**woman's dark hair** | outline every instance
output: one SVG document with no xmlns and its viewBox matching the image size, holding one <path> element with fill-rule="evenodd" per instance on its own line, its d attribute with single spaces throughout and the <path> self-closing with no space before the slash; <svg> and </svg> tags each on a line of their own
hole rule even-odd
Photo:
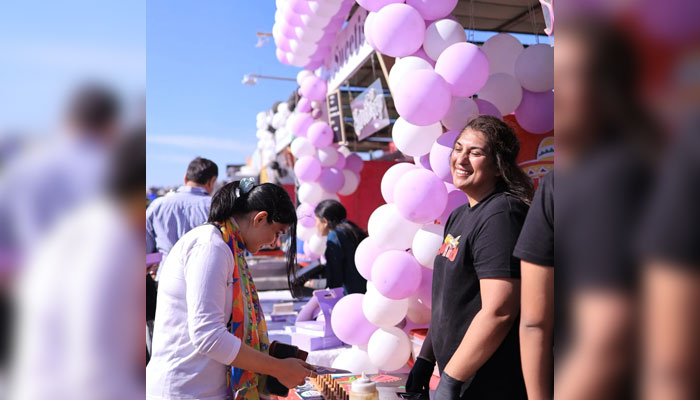
<svg viewBox="0 0 700 400">
<path fill-rule="evenodd" d="M 356 246 L 367 236 L 366 232 L 354 223 L 346 219 L 347 215 L 346 209 L 344 207 L 341 203 L 335 200 L 324 200 L 316 206 L 315 211 L 316 217 L 326 219 L 328 223 L 328 227 L 332 230 L 336 230 L 340 231 L 353 240 Z"/>
<path fill-rule="evenodd" d="M 499 177 L 496 188 L 511 194 L 527 204 L 530 204 L 534 191 L 532 180 L 527 175 L 519 166 L 516 160 L 520 147 L 520 143 L 511 127 L 500 119 L 487 115 L 482 115 L 469 122 L 457 139 L 468 129 L 484 134 L 487 144 L 487 153 L 492 156 L 499 173 Z"/>
<path fill-rule="evenodd" d="M 235 181 L 225 185 L 213 195 L 208 219 L 209 223 L 223 222 L 232 217 L 246 214 L 255 211 L 266 211 L 268 215 L 268 223 L 274 222 L 289 225 L 288 234 L 290 241 L 286 256 L 286 269 L 288 285 L 292 294 L 296 295 L 297 290 L 292 284 L 292 277 L 296 269 L 296 229 L 297 217 L 296 210 L 287 192 L 280 186 L 270 183 L 266 183 L 254 186 L 248 193 L 240 193 L 240 181 Z"/>
</svg>

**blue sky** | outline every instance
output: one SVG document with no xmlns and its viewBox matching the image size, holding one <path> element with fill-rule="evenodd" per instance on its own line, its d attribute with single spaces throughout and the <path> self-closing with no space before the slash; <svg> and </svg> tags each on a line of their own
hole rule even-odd
<svg viewBox="0 0 700 400">
<path fill-rule="evenodd" d="M 241 85 L 242 75 L 250 73 L 294 78 L 300 69 L 279 64 L 275 56 L 275 47 L 272 41 L 260 48 L 254 47 L 257 41 L 256 32 L 271 32 L 274 21 L 275 1 L 228 1 L 218 0 L 196 1 L 149 0 L 147 18 L 148 55 L 147 70 L 147 119 L 148 127 L 147 150 L 147 185 L 168 185 L 181 183 L 189 160 L 197 156 L 210 158 L 219 165 L 221 179 L 226 163 L 244 163 L 256 146 L 256 113 L 270 108 L 275 101 L 285 100 L 296 87 L 296 82 L 260 80 L 256 86 Z"/>
</svg>

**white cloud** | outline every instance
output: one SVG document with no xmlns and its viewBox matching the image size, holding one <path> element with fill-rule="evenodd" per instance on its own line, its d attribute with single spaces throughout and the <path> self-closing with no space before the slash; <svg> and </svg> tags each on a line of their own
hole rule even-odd
<svg viewBox="0 0 700 400">
<path fill-rule="evenodd" d="M 189 149 L 209 149 L 226 150 L 240 153 L 248 155 L 256 149 L 256 143 L 252 142 L 242 142 L 230 139 L 201 136 L 179 135 L 147 135 L 147 142 L 150 143 L 167 145 Z"/>
</svg>

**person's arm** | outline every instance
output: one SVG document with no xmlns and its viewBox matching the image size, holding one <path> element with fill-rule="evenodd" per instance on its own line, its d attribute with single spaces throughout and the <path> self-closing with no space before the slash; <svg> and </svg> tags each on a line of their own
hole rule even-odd
<svg viewBox="0 0 700 400">
<path fill-rule="evenodd" d="M 480 280 L 482 307 L 473 319 L 458 348 L 444 369 L 444 373 L 455 379 L 463 382 L 468 380 L 493 354 L 503 341 L 518 316 L 520 295 L 520 283 L 518 279 L 499 279 L 489 278 Z"/>
<path fill-rule="evenodd" d="M 337 235 L 332 232 L 328 237 L 326 250 L 324 255 L 326 259 L 326 269 L 327 287 L 332 288 L 343 287 L 343 251 Z"/>
<path fill-rule="evenodd" d="M 554 317 L 554 268 L 521 261 L 521 298 L 520 345 L 522 366 L 528 398 L 535 400 L 552 398 L 553 364 L 552 344 Z"/>
<path fill-rule="evenodd" d="M 315 376 L 314 367 L 300 359 L 294 358 L 278 359 L 244 344 L 242 344 L 237 355 L 231 365 L 244 370 L 276 377 L 286 388 L 292 388 L 304 384 L 306 377 Z"/>
<path fill-rule="evenodd" d="M 153 253 L 157 251 L 155 239 L 155 233 L 153 225 L 154 214 L 155 206 L 156 204 L 151 203 L 150 207 L 146 211 L 146 254 Z"/>
</svg>

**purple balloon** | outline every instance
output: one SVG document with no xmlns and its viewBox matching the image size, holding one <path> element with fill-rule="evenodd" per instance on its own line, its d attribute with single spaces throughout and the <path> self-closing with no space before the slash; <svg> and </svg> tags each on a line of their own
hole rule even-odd
<svg viewBox="0 0 700 400">
<path fill-rule="evenodd" d="M 333 139 L 333 132 L 327 122 L 321 121 L 316 121 L 309 126 L 307 133 L 307 139 L 317 148 L 327 147 L 332 143 Z"/>
<path fill-rule="evenodd" d="M 322 60 L 311 60 L 309 63 L 304 66 L 305 69 L 314 70 L 315 70 L 322 66 L 324 61 Z"/>
<path fill-rule="evenodd" d="M 432 171 L 432 169 L 430 165 L 430 161 L 429 157 L 430 155 L 429 153 L 419 157 L 414 157 L 414 163 L 415 165 L 424 169 Z"/>
<path fill-rule="evenodd" d="M 313 118 L 307 113 L 295 113 L 289 118 L 293 118 L 292 122 L 290 127 L 293 134 L 298 137 L 306 137 L 308 129 L 313 122 Z"/>
<path fill-rule="evenodd" d="M 486 55 L 479 47 L 473 44 L 464 42 L 460 42 L 451 45 L 440 54 L 435 66 L 435 71 L 445 79 L 452 87 L 452 95 L 456 97 L 468 97 L 476 93 L 486 84 L 489 74 L 489 63 Z"/>
<path fill-rule="evenodd" d="M 298 159 L 294 166 L 294 171 L 297 177 L 300 181 L 307 182 L 314 182 L 320 178 L 322 172 L 322 168 L 319 160 L 313 157 L 309 156 L 305 156 Z"/>
<path fill-rule="evenodd" d="M 456 7 L 458 0 L 406 0 L 407 4 L 415 8 L 425 20 L 435 20 L 440 19 L 450 14 Z"/>
<path fill-rule="evenodd" d="M 363 168 L 363 166 L 364 162 L 359 155 L 358 155 L 354 153 L 352 154 L 351 154 L 346 158 L 346 162 L 345 169 L 348 169 L 358 174 L 358 176 Z"/>
<path fill-rule="evenodd" d="M 322 168 L 320 175 L 318 179 L 320 185 L 326 192 L 331 193 L 336 193 L 343 187 L 345 182 L 345 178 L 341 170 L 333 168 Z"/>
<path fill-rule="evenodd" d="M 314 227 L 316 224 L 315 215 L 313 206 L 307 203 L 302 203 L 297 209 L 297 213 L 298 223 L 308 228 Z"/>
<path fill-rule="evenodd" d="M 378 11 L 385 6 L 389 4 L 398 3 L 403 3 L 405 0 L 357 0 L 357 3 L 362 7 L 369 11 L 374 12 Z"/>
<path fill-rule="evenodd" d="M 292 9 L 295 13 L 300 14 L 304 14 L 308 15 L 311 14 L 311 11 L 308 5 L 308 4 L 307 0 L 290 0 L 288 4 L 288 7 Z"/>
<path fill-rule="evenodd" d="M 320 109 L 313 109 L 311 113 L 311 115 L 313 119 L 317 119 L 321 118 L 322 114 L 322 110 Z"/>
<path fill-rule="evenodd" d="M 324 101 L 326 97 L 327 87 L 326 81 L 314 75 L 308 77 L 303 80 L 300 89 L 301 95 L 308 98 L 311 100 L 320 101 L 318 102 Z"/>
<path fill-rule="evenodd" d="M 278 48 L 286 52 L 291 52 L 291 48 L 289 43 L 289 39 L 282 35 L 281 37 L 275 39 L 275 42 Z"/>
<path fill-rule="evenodd" d="M 342 153 L 338 152 L 338 160 L 334 166 L 332 167 L 340 170 L 341 170 L 345 168 L 346 162 L 346 158 Z"/>
<path fill-rule="evenodd" d="M 345 17 L 343 16 L 337 15 L 330 20 L 328 24 L 324 29 L 325 33 L 332 35 L 334 39 L 337 33 L 340 29 L 345 21 Z"/>
<path fill-rule="evenodd" d="M 404 174 L 416 168 L 414 164 L 404 162 L 396 164 L 389 168 L 384 174 L 381 182 L 380 189 L 384 200 L 388 203 L 392 203 L 394 200 L 394 193 L 395 185 Z"/>
<path fill-rule="evenodd" d="M 518 123 L 522 128 L 531 133 L 538 134 L 543 134 L 552 131 L 554 127 L 554 94 L 552 91 L 542 92 L 531 92 L 523 89 L 523 95 L 521 103 L 515 111 L 515 116 Z"/>
<path fill-rule="evenodd" d="M 403 217 L 410 221 L 423 224 L 429 223 L 435 221 L 443 212 L 447 204 L 448 196 L 447 191 L 442 180 L 431 171 L 418 168 L 407 172 L 397 182 L 394 189 L 394 201 L 399 211 Z"/>
<path fill-rule="evenodd" d="M 420 265 L 412 255 L 404 251 L 396 250 L 390 250 L 383 253 L 377 257 L 373 264 L 371 275 L 372 281 L 379 292 L 386 297 L 395 300 L 406 298 L 412 295 L 419 288 L 422 278 Z"/>
<path fill-rule="evenodd" d="M 291 40 L 298 40 L 298 38 L 294 29 L 295 27 L 292 25 L 288 23 L 283 23 L 281 26 L 281 31 L 284 37 Z"/>
<path fill-rule="evenodd" d="M 425 267 L 421 266 L 421 283 L 416 293 L 416 295 L 421 302 L 430 308 L 432 304 L 432 290 L 433 270 Z"/>
<path fill-rule="evenodd" d="M 478 110 L 480 115 L 490 115 L 502 119 L 502 114 L 494 104 L 486 100 L 481 99 L 477 98 L 473 98 L 474 102 L 477 104 Z"/>
<path fill-rule="evenodd" d="M 376 12 L 370 12 L 367 16 L 365 20 L 364 28 L 363 32 L 364 34 L 365 40 L 370 46 L 376 50 L 376 46 L 374 43 L 372 35 L 373 35 L 372 30 L 372 25 L 374 20 L 376 16 Z"/>
<path fill-rule="evenodd" d="M 287 24 L 282 25 L 288 25 L 292 27 L 292 31 L 294 27 L 302 27 L 304 26 L 303 22 L 298 14 L 289 6 L 285 11 L 283 15 L 283 19 Z M 295 37 L 296 39 L 296 34 Z"/>
<path fill-rule="evenodd" d="M 373 264 L 376 259 L 383 251 L 370 237 L 366 238 L 357 246 L 354 259 L 356 267 L 361 276 L 367 280 L 371 280 L 371 272 Z"/>
<path fill-rule="evenodd" d="M 419 50 L 412 54 L 410 55 L 413 56 L 418 57 L 423 59 L 429 63 L 431 64 L 431 66 L 435 67 L 435 61 L 430 58 L 425 52 L 422 46 Z"/>
<path fill-rule="evenodd" d="M 422 126 L 430 125 L 440 121 L 448 113 L 452 99 L 450 87 L 445 80 L 432 70 L 422 69 L 407 72 L 401 84 L 393 90 L 395 107 L 401 117 L 412 124 Z"/>
<path fill-rule="evenodd" d="M 452 212 L 457 208 L 467 203 L 468 203 L 468 196 L 463 192 L 457 189 L 449 192 L 448 195 L 447 204 L 444 211 L 438 219 L 440 223 L 444 225 Z"/>
<path fill-rule="evenodd" d="M 372 39 L 379 52 L 394 57 L 405 57 L 417 51 L 422 45 L 425 38 L 425 24 L 423 19 L 419 13 L 413 8 L 405 4 L 389 4 L 379 11 L 374 19 L 372 29 Z"/>
<path fill-rule="evenodd" d="M 363 345 L 367 344 L 371 336 L 378 328 L 369 322 L 364 315 L 362 308 L 362 302 L 365 294 L 354 293 L 346 296 L 340 299 L 333 308 L 331 316 L 331 326 L 336 337 L 345 343 L 353 345 Z"/>
<path fill-rule="evenodd" d="M 311 102 L 308 98 L 301 97 L 298 102 L 295 110 L 298 112 L 305 113 L 310 113 L 311 109 Z"/>
<path fill-rule="evenodd" d="M 276 57 L 280 63 L 284 64 L 285 65 L 290 65 L 290 61 L 289 61 L 287 53 L 278 48 L 276 50 Z"/>
<path fill-rule="evenodd" d="M 430 164 L 433 172 L 445 182 L 452 184 L 453 181 L 450 164 L 450 158 L 454 143 L 460 132 L 458 131 L 448 131 L 439 137 L 433 145 L 430 154 Z"/>
</svg>

